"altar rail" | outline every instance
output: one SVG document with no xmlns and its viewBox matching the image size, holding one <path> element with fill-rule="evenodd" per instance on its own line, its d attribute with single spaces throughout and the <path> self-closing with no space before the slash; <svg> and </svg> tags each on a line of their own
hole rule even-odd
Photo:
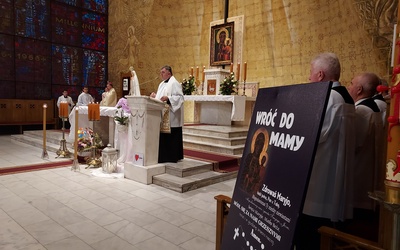
<svg viewBox="0 0 400 250">
<path fill-rule="evenodd" d="M 46 117 L 46 125 L 56 125 L 57 120 L 55 117 L 55 104 L 54 100 L 35 100 L 13 99 L 0 99 L 0 126 L 19 126 L 19 132 L 22 133 L 23 131 L 23 126 L 28 125 L 38 125 L 43 124 L 43 104 L 46 103 L 47 104 Z"/>
</svg>

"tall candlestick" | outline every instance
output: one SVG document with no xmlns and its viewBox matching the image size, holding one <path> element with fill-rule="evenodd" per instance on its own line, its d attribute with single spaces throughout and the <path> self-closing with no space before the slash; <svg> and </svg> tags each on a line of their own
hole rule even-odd
<svg viewBox="0 0 400 250">
<path fill-rule="evenodd" d="M 77 158 L 78 152 L 78 129 L 79 131 L 78 125 L 79 111 L 79 107 L 76 107 L 75 110 L 75 132 L 74 130 L 75 134 L 74 149 L 74 160 L 73 165 L 71 168 L 71 170 L 78 171 L 80 170 L 79 166 L 78 157 Z"/>
<path fill-rule="evenodd" d="M 240 77 L 240 63 L 238 63 L 237 66 L 237 74 L 236 72 L 237 77 L 237 81 L 239 81 Z"/>
<path fill-rule="evenodd" d="M 46 117 L 47 103 L 43 104 L 43 149 L 41 158 L 43 159 L 47 159 L 49 158 L 46 147 Z"/>
<path fill-rule="evenodd" d="M 233 63 L 231 63 L 230 66 L 230 73 L 234 72 L 233 71 Z"/>
<path fill-rule="evenodd" d="M 46 149 L 46 116 L 47 104 L 43 104 L 43 148 Z"/>
<path fill-rule="evenodd" d="M 77 106 L 75 109 L 75 134 L 74 151 L 74 159 L 77 159 L 78 147 L 78 132 L 79 128 L 78 127 L 79 113 L 79 109 Z"/>
<path fill-rule="evenodd" d="M 191 74 L 189 75 L 193 76 L 193 67 L 191 67 L 191 72 L 190 70 Z"/>
<path fill-rule="evenodd" d="M 245 62 L 244 65 L 244 74 L 243 78 L 245 78 L 242 80 L 246 81 L 247 73 L 247 62 Z"/>
<path fill-rule="evenodd" d="M 206 81 L 205 80 L 205 66 L 203 66 L 202 77 L 202 82 Z"/>
<path fill-rule="evenodd" d="M 197 65 L 196 70 L 196 78 L 194 79 L 198 80 L 199 76 L 199 68 Z"/>
</svg>

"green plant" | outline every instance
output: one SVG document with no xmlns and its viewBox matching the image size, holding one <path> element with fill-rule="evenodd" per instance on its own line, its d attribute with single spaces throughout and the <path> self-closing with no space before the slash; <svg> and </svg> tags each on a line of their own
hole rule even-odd
<svg viewBox="0 0 400 250">
<path fill-rule="evenodd" d="M 116 111 L 115 113 L 114 120 L 118 122 L 118 124 L 123 125 L 127 125 L 129 121 L 129 116 L 125 116 L 124 111 L 122 108 L 122 106 L 118 106 Z"/>
<path fill-rule="evenodd" d="M 188 79 L 184 79 L 182 83 L 182 90 L 184 95 L 191 95 L 196 89 L 195 83 L 195 79 L 194 76 L 190 75 Z"/>
<path fill-rule="evenodd" d="M 232 93 L 236 93 L 237 85 L 237 80 L 235 80 L 235 77 L 234 72 L 231 72 L 230 75 L 227 76 L 220 85 L 220 94 L 225 95 L 231 95 Z"/>
</svg>

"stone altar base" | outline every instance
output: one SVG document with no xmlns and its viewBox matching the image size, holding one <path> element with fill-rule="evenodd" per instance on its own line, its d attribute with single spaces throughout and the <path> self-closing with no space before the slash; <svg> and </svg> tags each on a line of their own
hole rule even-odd
<svg viewBox="0 0 400 250">
<path fill-rule="evenodd" d="M 144 166 L 135 165 L 135 164 L 128 162 L 127 161 L 124 165 L 124 174 L 125 178 L 139 182 L 145 184 L 152 184 L 153 182 L 153 176 L 163 174 L 165 173 L 165 165 L 163 164 L 159 164 Z"/>
</svg>

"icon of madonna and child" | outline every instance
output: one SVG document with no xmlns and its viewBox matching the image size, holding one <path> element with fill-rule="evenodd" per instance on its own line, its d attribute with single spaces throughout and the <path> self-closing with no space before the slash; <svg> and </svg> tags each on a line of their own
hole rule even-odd
<svg viewBox="0 0 400 250">
<path fill-rule="evenodd" d="M 250 194 L 254 194 L 261 189 L 265 174 L 268 160 L 268 153 L 267 153 L 269 142 L 269 133 L 264 127 L 260 127 L 262 128 L 257 129 L 252 138 L 251 145 L 251 152 L 247 154 L 244 160 L 244 165 L 243 170 L 240 176 L 240 184 L 242 189 Z"/>
</svg>

